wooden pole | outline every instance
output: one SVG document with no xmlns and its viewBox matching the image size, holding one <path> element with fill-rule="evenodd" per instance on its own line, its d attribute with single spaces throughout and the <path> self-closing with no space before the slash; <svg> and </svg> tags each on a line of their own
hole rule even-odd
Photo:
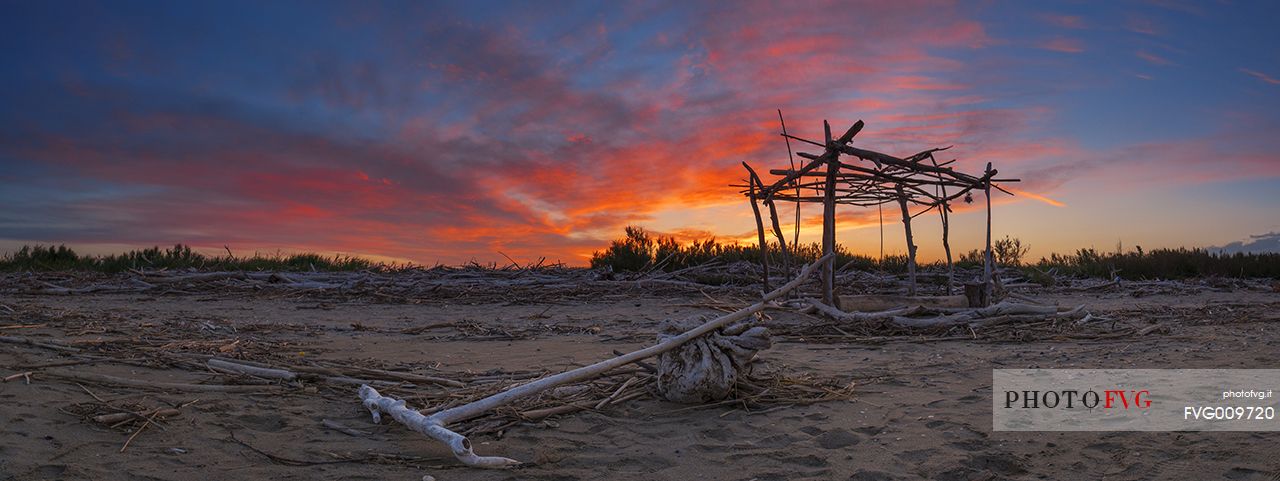
<svg viewBox="0 0 1280 481">
<path fill-rule="evenodd" d="M 824 257 L 835 253 L 835 209 L 836 205 L 835 198 L 836 179 L 840 164 L 838 160 L 838 154 L 828 156 L 824 197 L 823 234 L 822 240 Z M 822 281 L 823 301 L 829 305 L 834 302 L 834 262 L 827 262 L 822 269 Z M 829 123 L 824 120 L 825 137 L 829 150 L 833 144 Z"/>
<path fill-rule="evenodd" d="M 984 298 L 989 305 L 993 293 L 991 283 L 992 283 L 994 264 L 992 249 L 991 228 L 991 175 L 992 165 L 989 161 L 986 166 L 986 172 L 985 181 L 983 185 L 986 199 L 986 209 L 987 213 L 986 222 L 986 247 L 984 263 L 984 270 L 983 287 L 985 294 Z"/>
<path fill-rule="evenodd" d="M 879 231 L 880 241 L 879 260 L 881 268 L 883 269 L 884 253 L 884 236 L 883 213 L 883 203 L 878 203 L 877 206 L 878 211 Z"/>
<path fill-rule="evenodd" d="M 763 271 L 762 278 L 763 292 L 770 292 L 768 248 L 766 241 L 764 228 L 759 207 L 757 203 L 757 183 L 752 175 L 750 196 L 751 204 L 757 226 L 759 247 Z"/>
<path fill-rule="evenodd" d="M 786 242 L 780 224 L 776 207 L 773 200 L 764 200 L 764 203 L 769 207 L 772 230 L 779 243 L 783 264 L 784 274 L 784 278 L 789 281 L 791 273 L 790 266 L 790 257 Z M 743 166 L 747 169 L 754 184 L 763 187 L 763 183 L 755 171 L 746 162 L 742 162 Z M 766 291 L 768 290 L 766 284 Z"/>
<path fill-rule="evenodd" d="M 789 281 L 791 276 L 790 263 L 790 257 L 786 241 L 781 229 L 777 211 L 774 202 L 771 200 L 766 203 L 769 208 L 773 231 L 779 243 L 779 247 L 781 252 L 785 278 Z"/>
<path fill-rule="evenodd" d="M 945 291 L 946 295 L 952 295 L 953 291 L 954 277 L 954 266 L 951 251 L 949 245 L 949 215 L 947 211 L 948 206 L 944 201 L 939 211 L 941 216 L 942 232 L 942 242 L 945 253 L 947 265 L 947 283 Z"/>
<path fill-rule="evenodd" d="M 915 296 L 917 292 L 916 271 L 916 246 L 914 245 L 911 227 L 911 218 L 907 203 L 907 198 L 901 185 L 898 185 L 896 189 L 898 194 L 898 201 L 901 209 L 908 252 L 909 296 Z"/>
<path fill-rule="evenodd" d="M 939 211 L 942 229 L 942 242 L 946 258 L 948 276 L 945 291 L 945 295 L 952 295 L 954 280 L 954 266 L 951 251 L 949 245 L 949 205 L 946 200 L 947 194 L 946 186 L 939 182 L 939 187 L 941 195 L 941 200 L 939 206 Z M 930 155 L 930 159 L 935 167 L 939 167 L 937 161 Z M 943 180 L 942 175 L 938 174 L 939 181 Z"/>
</svg>

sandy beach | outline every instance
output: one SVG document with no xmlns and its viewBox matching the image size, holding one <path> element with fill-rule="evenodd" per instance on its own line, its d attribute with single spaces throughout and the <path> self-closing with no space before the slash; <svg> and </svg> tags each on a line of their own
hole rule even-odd
<svg viewBox="0 0 1280 481">
<path fill-rule="evenodd" d="M 1271 453 L 1274 433 L 1029 433 L 991 432 L 991 369 L 1028 367 L 1219 368 L 1267 366 L 1277 350 L 1278 295 L 1259 289 L 1192 287 L 1135 298 L 1130 290 L 1035 293 L 1043 302 L 1086 306 L 1114 321 L 1097 332 L 1160 325 L 1144 334 L 1098 339 L 1073 339 L 1068 335 L 1022 340 L 907 335 L 861 336 L 802 335 L 817 319 L 785 310 L 770 310 L 765 324 L 775 331 L 775 346 L 760 354 L 761 363 L 789 374 L 854 384 L 850 399 L 755 410 L 738 405 L 688 406 L 643 397 L 610 406 L 513 425 L 500 432 L 472 437 L 477 453 L 511 457 L 526 463 L 512 470 L 482 470 L 460 466 L 444 447 L 389 421 L 374 426 L 351 386 L 306 382 L 267 392 L 184 392 L 69 380 L 56 373 L 93 374 L 168 383 L 246 383 L 242 376 L 149 366 L 142 351 L 129 364 L 128 345 L 159 347 L 170 352 L 252 358 L 280 364 L 322 363 L 374 366 L 447 378 L 488 373 L 539 371 L 556 373 L 648 345 L 661 319 L 717 314 L 707 304 L 746 305 L 737 295 L 639 288 L 586 300 L 504 301 L 481 297 L 419 298 L 405 304 L 358 298 L 343 300 L 284 293 L 248 295 L 241 293 L 18 295 L 5 297 L 0 315 L 6 334 L 84 348 L 72 353 L 32 345 L 0 344 L 0 363 L 6 375 L 33 372 L 1 383 L 0 479 L 308 479 L 446 480 L 709 479 L 740 480 L 824 479 L 873 480 L 1116 479 L 1207 479 L 1276 480 L 1280 469 Z M 138 424 L 114 428 L 92 421 L 85 409 L 104 400 L 115 406 L 177 406 L 181 414 L 150 426 L 129 441 Z M 414 389 L 394 390 L 416 408 Z M 93 355 L 95 349 L 112 349 L 111 357 Z"/>
</svg>

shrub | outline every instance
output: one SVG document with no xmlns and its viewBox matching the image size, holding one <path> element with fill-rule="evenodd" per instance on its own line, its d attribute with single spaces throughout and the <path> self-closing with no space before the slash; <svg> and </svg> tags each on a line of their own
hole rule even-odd
<svg viewBox="0 0 1280 481">
<path fill-rule="evenodd" d="M 74 268 L 82 259 L 72 250 L 64 245 L 54 246 L 24 246 L 19 250 L 0 259 L 0 263 L 20 268 L 15 270 L 62 270 Z"/>
<path fill-rule="evenodd" d="M 610 266 L 616 271 L 638 271 L 649 265 L 653 260 L 655 249 L 654 241 L 645 230 L 639 227 L 628 226 L 625 230 L 625 236 L 621 239 L 612 241 L 610 247 L 603 252 L 594 252 L 591 262 L 592 268 Z"/>
<path fill-rule="evenodd" d="M 992 251 L 994 259 L 997 265 L 1004 266 L 1020 266 L 1022 263 L 1022 258 L 1029 250 L 1029 246 L 1025 246 L 1019 239 L 1006 236 L 1004 239 L 996 240 L 992 246 Z"/>
</svg>

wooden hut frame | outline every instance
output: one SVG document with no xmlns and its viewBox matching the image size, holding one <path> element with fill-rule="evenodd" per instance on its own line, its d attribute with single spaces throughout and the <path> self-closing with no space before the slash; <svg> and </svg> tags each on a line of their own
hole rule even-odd
<svg viewBox="0 0 1280 481">
<path fill-rule="evenodd" d="M 822 249 L 825 256 L 835 252 L 836 205 L 876 207 L 895 203 L 901 213 L 907 244 L 909 295 L 916 295 L 916 249 L 911 223 L 914 218 L 936 209 L 941 219 L 943 244 L 948 270 L 946 291 L 949 296 L 955 279 L 949 239 L 951 201 L 962 198 L 967 202 L 972 202 L 972 192 L 976 190 L 986 193 L 986 243 L 983 273 L 976 303 L 985 306 L 991 303 L 994 275 L 991 233 L 991 188 L 1013 195 L 997 183 L 1020 180 L 995 178 L 998 172 L 989 162 L 982 176 L 956 172 L 950 165 L 956 160 L 938 162 L 934 155 L 950 147 L 930 149 L 902 158 L 849 145 L 865 124 L 860 119 L 838 138 L 833 138 L 829 123 L 824 121 L 824 142 L 818 142 L 790 135 L 786 131 L 784 122 L 782 136 L 787 140 L 789 153 L 791 140 L 822 148 L 821 154 L 799 152 L 795 154 L 808 160 L 797 169 L 793 160 L 790 168 L 769 170 L 768 174 L 779 177 L 767 185 L 748 163 L 742 162 L 748 173 L 747 185 L 737 185 L 750 200 L 755 217 L 762 259 L 764 291 L 769 291 L 769 248 L 760 203 L 767 207 L 773 233 L 781 252 L 784 272 L 790 277 L 790 256 L 788 246 L 779 224 L 776 202 L 811 203 L 821 203 L 823 207 Z M 828 263 L 822 269 L 822 296 L 824 304 L 834 303 L 835 263 Z M 912 214 L 911 206 L 924 207 Z"/>
</svg>

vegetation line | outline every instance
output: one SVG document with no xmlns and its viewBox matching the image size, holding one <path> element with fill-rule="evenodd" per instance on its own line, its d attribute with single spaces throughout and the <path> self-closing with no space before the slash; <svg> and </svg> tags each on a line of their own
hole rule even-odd
<svg viewBox="0 0 1280 481">
<path fill-rule="evenodd" d="M 24 246 L 17 251 L 0 257 L 0 271 L 95 271 L 111 273 L 126 271 L 130 269 L 194 269 L 212 271 L 336 271 L 389 270 L 403 268 L 407 266 L 375 262 L 359 257 L 342 255 L 326 256 L 312 253 L 286 254 L 279 253 L 268 255 L 255 254 L 249 257 L 223 256 L 208 256 L 192 250 L 189 246 L 179 244 L 167 249 L 156 247 L 103 256 L 92 256 L 80 255 L 64 245 L 54 246 Z"/>
<path fill-rule="evenodd" d="M 1023 262 L 1029 248 L 1018 239 L 1007 237 L 992 244 L 997 265 L 1021 269 L 1029 280 L 1051 284 L 1055 275 L 1110 278 L 1116 277 L 1131 280 L 1209 277 L 1280 278 L 1280 253 L 1244 253 L 1226 254 L 1187 248 L 1102 252 L 1092 249 L 1079 249 L 1073 254 L 1053 254 L 1033 262 Z M 323 256 L 315 253 L 254 255 L 246 257 L 204 255 L 180 244 L 168 249 L 156 247 L 103 256 L 80 255 L 65 246 L 24 246 L 17 251 L 0 256 L 0 272 L 53 271 L 92 271 L 113 273 L 136 269 L 193 269 L 207 271 L 390 271 L 419 267 L 408 264 L 391 264 L 348 255 Z M 726 243 L 710 238 L 683 245 L 671 237 L 656 235 L 638 227 L 626 227 L 624 236 L 611 242 L 610 246 L 593 254 L 590 262 L 591 268 L 609 268 L 616 272 L 673 272 L 714 262 L 726 264 L 737 262 L 760 263 L 759 246 Z M 907 272 L 906 255 L 888 255 L 880 259 L 852 252 L 837 244 L 835 264 L 838 268 L 895 273 Z M 809 263 L 820 257 L 821 247 L 816 243 L 792 246 L 795 265 Z M 961 255 L 955 263 L 958 268 L 981 268 L 983 260 L 982 252 L 975 249 Z M 922 267 L 942 270 L 945 266 L 939 261 Z M 769 244 L 772 254 L 777 256 L 777 244 Z"/>
<path fill-rule="evenodd" d="M 1280 253 L 1246 253 L 1222 254 L 1200 249 L 1160 249 L 1144 252 L 1141 248 L 1127 252 L 1100 252 L 1095 249 L 1079 249 L 1073 254 L 1052 254 L 1035 262 L 1025 262 L 1023 258 L 1030 248 L 1018 239 L 1006 237 L 993 243 L 992 250 L 997 265 L 1020 268 L 1034 282 L 1051 283 L 1054 275 L 1112 278 L 1117 276 L 1129 280 L 1158 279 L 1182 279 L 1200 277 L 1280 278 Z M 591 266 L 597 268 L 609 267 L 616 271 L 631 271 L 654 270 L 674 271 L 718 260 L 722 262 L 744 261 L 758 263 L 760 258 L 759 247 L 754 245 L 722 244 L 712 237 L 681 246 L 674 238 L 655 235 L 637 227 L 627 227 L 623 238 L 612 241 L 609 247 L 592 255 Z M 838 268 L 901 273 L 907 272 L 907 257 L 903 255 L 889 255 L 879 259 L 851 252 L 842 245 L 837 245 L 835 264 Z M 798 264 L 810 263 L 821 255 L 821 246 L 816 243 L 798 245 L 793 252 Z M 980 268 L 984 262 L 982 252 L 975 249 L 961 255 L 956 262 L 958 268 Z M 940 261 L 921 266 L 942 270 L 946 266 Z M 777 243 L 771 243 L 768 248 L 777 256 Z"/>
</svg>

